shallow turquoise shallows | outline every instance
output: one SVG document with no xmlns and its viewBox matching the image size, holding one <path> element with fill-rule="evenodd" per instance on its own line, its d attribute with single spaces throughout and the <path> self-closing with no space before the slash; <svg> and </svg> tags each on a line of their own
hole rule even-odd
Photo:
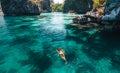
<svg viewBox="0 0 120 73">
<path fill-rule="evenodd" d="M 98 30 L 96 29 L 83 30 L 72 27 L 69 27 L 70 24 L 72 24 L 72 18 L 73 18 L 79 15 L 74 15 L 59 13 L 42 13 L 41 15 L 37 16 L 21 16 L 5 17 L 1 15 L 0 18 L 0 73 L 120 73 L 120 35 L 116 33 L 102 32 L 95 32 Z M 65 52 L 67 60 L 67 62 L 64 62 L 60 57 L 56 51 L 57 47 L 61 47 Z"/>
</svg>

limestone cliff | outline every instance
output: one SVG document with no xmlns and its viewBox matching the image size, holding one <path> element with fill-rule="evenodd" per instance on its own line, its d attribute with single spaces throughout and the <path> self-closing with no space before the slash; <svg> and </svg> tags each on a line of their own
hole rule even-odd
<svg viewBox="0 0 120 73">
<path fill-rule="evenodd" d="M 66 0 L 64 3 L 64 11 L 62 12 L 66 12 L 65 13 L 70 11 L 71 10 L 76 12 L 77 13 L 85 13 L 90 10 L 91 10 L 92 6 L 92 0 Z"/>
<path fill-rule="evenodd" d="M 2 11 L 1 4 L 1 0 L 0 1 L 0 13 Z"/>
<path fill-rule="evenodd" d="M 41 11 L 41 0 L 1 0 L 1 4 L 2 10 L 5 16 L 6 15 L 39 15 Z"/>
<path fill-rule="evenodd" d="M 42 12 L 51 12 L 52 11 L 50 6 L 51 2 L 50 0 L 42 0 Z"/>
</svg>

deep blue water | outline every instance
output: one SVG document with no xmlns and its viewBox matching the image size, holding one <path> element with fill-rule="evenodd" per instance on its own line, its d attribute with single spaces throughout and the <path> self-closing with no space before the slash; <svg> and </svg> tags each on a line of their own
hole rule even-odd
<svg viewBox="0 0 120 73">
<path fill-rule="evenodd" d="M 96 33 L 96 29 L 83 30 L 75 28 L 69 27 L 68 28 L 69 24 L 72 24 L 72 18 L 73 18 L 78 15 L 63 14 L 61 13 L 42 13 L 41 15 L 37 16 L 31 16 L 5 17 L 1 15 L 0 18 L 0 73 L 120 73 L 120 37 L 119 33 L 99 32 Z M 59 46 L 60 47 L 65 50 L 67 60 L 67 64 L 60 58 L 56 51 L 56 50 Z"/>
</svg>

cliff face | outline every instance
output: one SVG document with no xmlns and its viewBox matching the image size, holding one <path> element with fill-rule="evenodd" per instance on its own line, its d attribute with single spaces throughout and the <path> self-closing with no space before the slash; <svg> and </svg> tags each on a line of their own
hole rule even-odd
<svg viewBox="0 0 120 73">
<path fill-rule="evenodd" d="M 92 0 L 66 0 L 64 3 L 64 11 L 62 12 L 66 12 L 65 13 L 70 11 L 71 10 L 76 12 L 77 13 L 81 13 L 81 14 L 85 13 L 90 10 L 92 9 Z"/>
<path fill-rule="evenodd" d="M 6 15 L 39 15 L 41 11 L 41 0 L 1 0 L 1 4 L 2 10 L 5 16 Z"/>
<path fill-rule="evenodd" d="M 1 6 L 1 0 L 0 1 L 0 13 L 2 11 Z"/>
<path fill-rule="evenodd" d="M 52 11 L 50 5 L 51 4 L 50 0 L 43 0 L 42 3 L 42 12 L 51 12 Z"/>
</svg>

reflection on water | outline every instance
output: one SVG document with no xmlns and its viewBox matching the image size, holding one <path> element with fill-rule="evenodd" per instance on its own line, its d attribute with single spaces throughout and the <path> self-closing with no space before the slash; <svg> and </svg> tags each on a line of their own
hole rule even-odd
<svg viewBox="0 0 120 73">
<path fill-rule="evenodd" d="M 120 37 L 119 33 L 95 33 L 94 29 L 87 30 L 85 31 L 74 28 L 75 29 L 65 27 L 72 23 L 72 18 L 73 18 L 77 15 L 73 15 L 58 13 L 44 13 L 39 16 L 31 16 L 11 17 L 6 17 L 0 16 L 0 67 L 0 73 L 120 73 L 120 45 L 119 47 L 120 40 L 119 36 Z M 66 57 L 68 62 L 66 65 L 64 62 L 58 55 L 56 51 L 56 47 L 60 47 L 64 49 L 66 53 Z"/>
</svg>

